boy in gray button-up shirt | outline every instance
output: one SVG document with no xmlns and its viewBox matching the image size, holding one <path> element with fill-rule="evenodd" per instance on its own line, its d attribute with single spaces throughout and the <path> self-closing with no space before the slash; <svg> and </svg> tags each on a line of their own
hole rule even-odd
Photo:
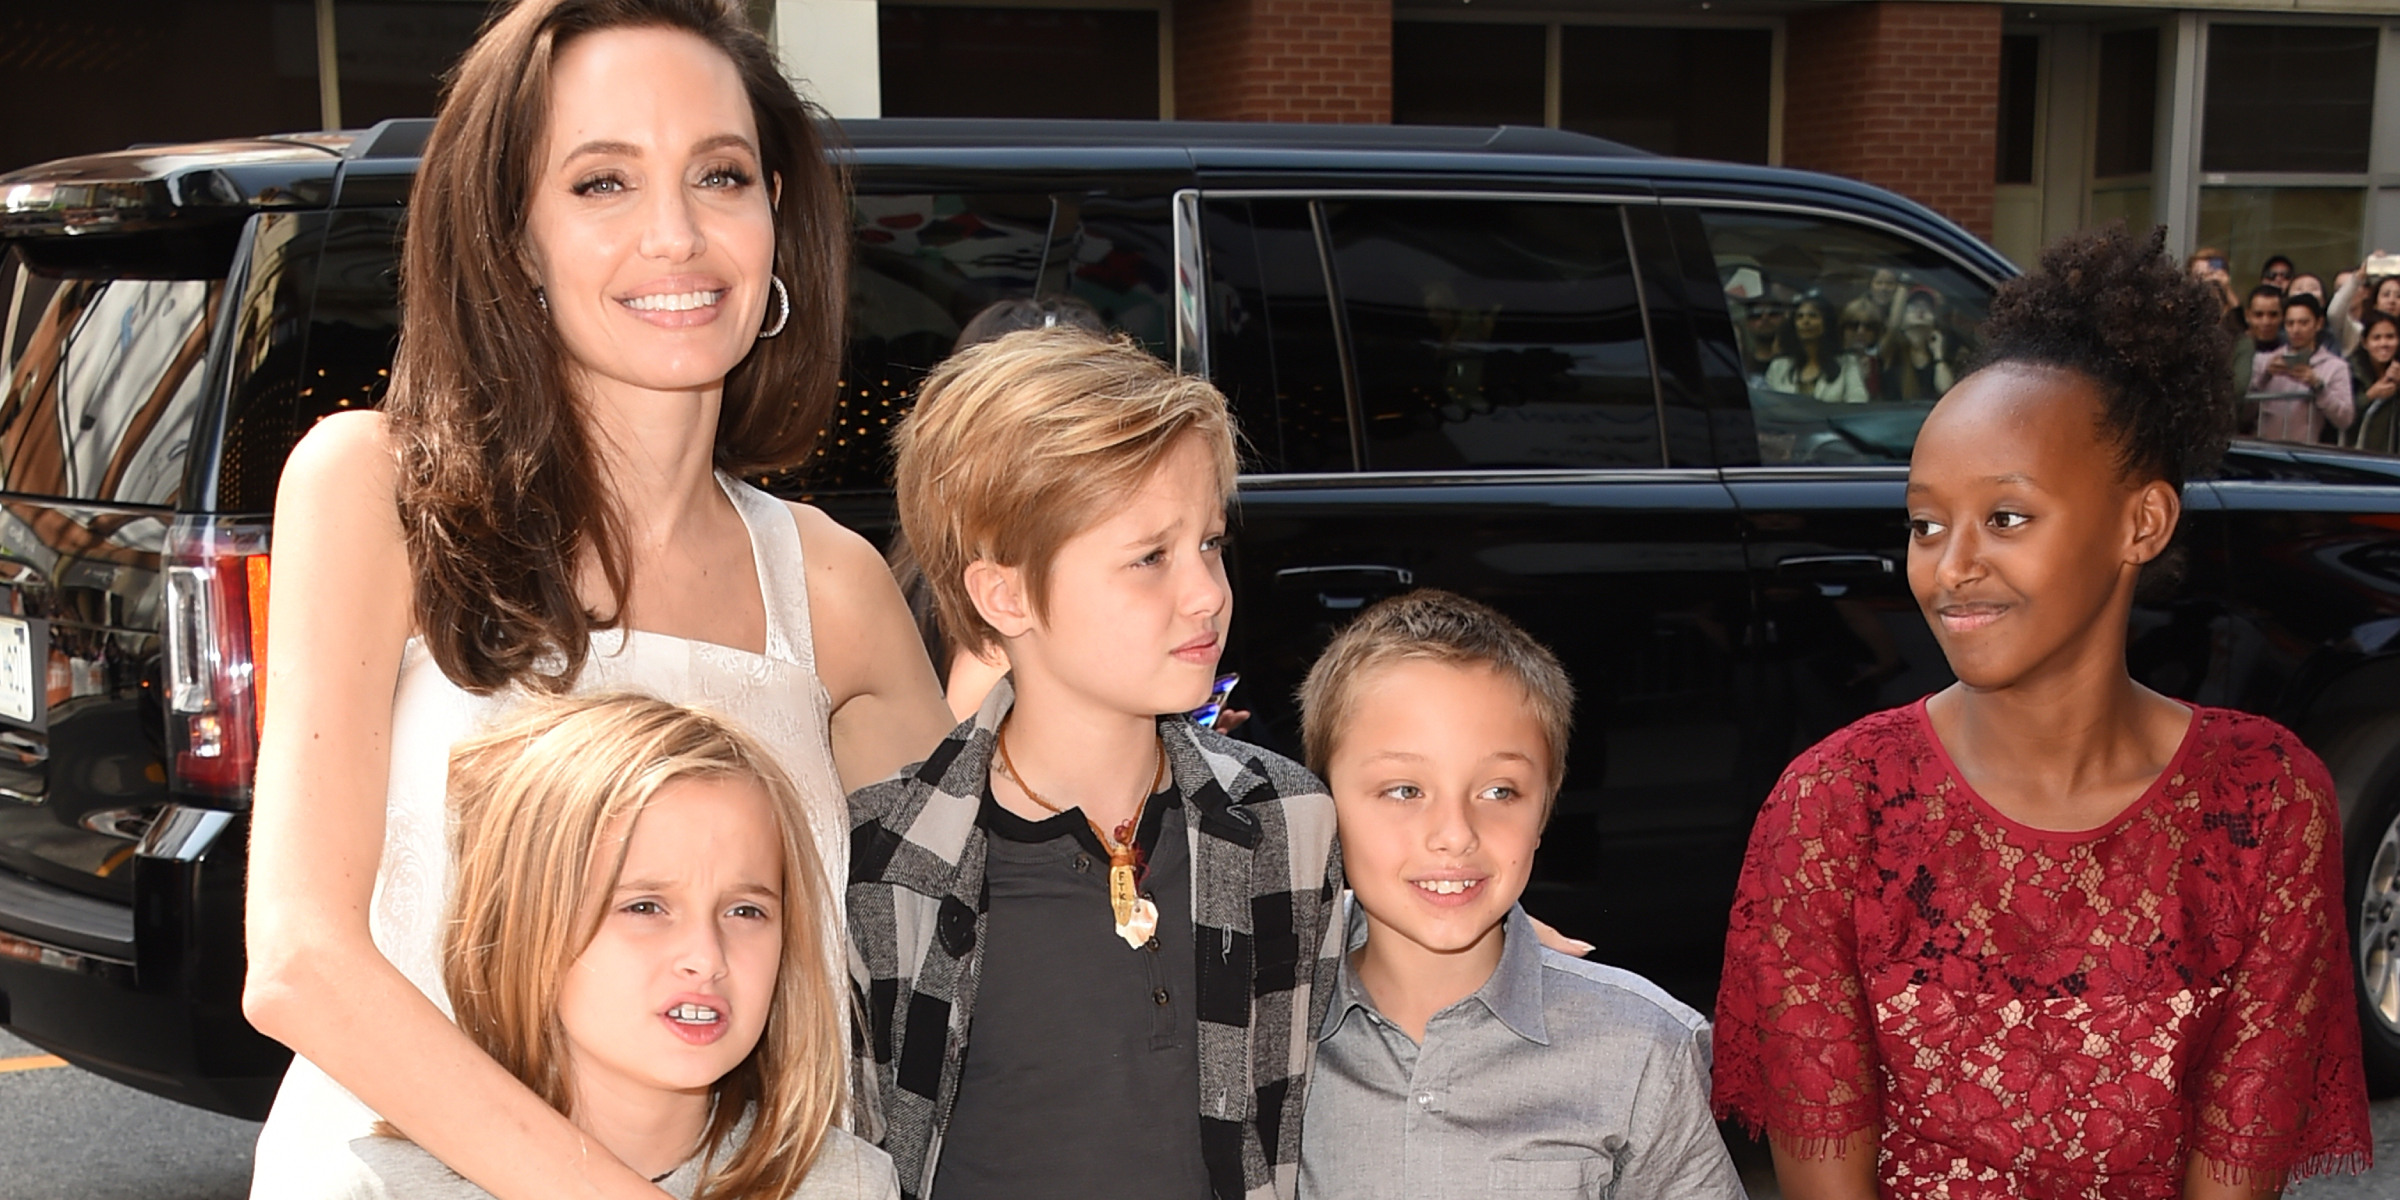
<svg viewBox="0 0 2400 1200">
<path fill-rule="evenodd" d="M 1371 608 L 1331 643 L 1301 690 L 1309 766 L 1330 781 L 1354 904 L 1347 921 L 1348 951 L 1321 1027 L 1302 1131 L 1299 1193 L 1304 1199 L 1511 1195 L 1738 1200 L 1744 1193 L 1708 1110 L 1709 1023 L 1641 977 L 1543 949 L 1518 901 L 1560 780 L 1574 696 L 1554 656 L 1494 611 L 1445 592 L 1417 591 Z"/>
</svg>

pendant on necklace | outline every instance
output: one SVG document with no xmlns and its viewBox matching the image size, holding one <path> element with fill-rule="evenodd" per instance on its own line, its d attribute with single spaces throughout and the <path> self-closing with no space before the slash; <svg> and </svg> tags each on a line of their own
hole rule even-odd
<svg viewBox="0 0 2400 1200">
<path fill-rule="evenodd" d="M 1109 874 L 1110 900 L 1115 921 L 1115 931 L 1131 948 L 1140 949 L 1151 939 L 1158 925 L 1158 912 L 1154 902 L 1139 896 L 1136 887 L 1130 849 L 1121 855 L 1113 855 Z"/>
</svg>

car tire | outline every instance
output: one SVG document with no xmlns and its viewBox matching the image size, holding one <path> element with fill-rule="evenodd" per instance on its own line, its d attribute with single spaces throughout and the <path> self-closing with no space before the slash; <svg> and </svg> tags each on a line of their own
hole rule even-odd
<svg viewBox="0 0 2400 1200">
<path fill-rule="evenodd" d="M 2400 1094 L 2400 787 L 2389 783 L 2370 794 L 2363 821 L 2356 827 L 2360 835 L 2352 848 L 2345 909 L 2350 919 L 2365 1068 L 2370 1093 L 2378 1097 Z"/>
</svg>

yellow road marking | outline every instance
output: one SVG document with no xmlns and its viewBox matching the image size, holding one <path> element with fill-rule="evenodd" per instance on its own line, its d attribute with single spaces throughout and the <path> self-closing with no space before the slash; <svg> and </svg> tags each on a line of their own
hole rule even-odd
<svg viewBox="0 0 2400 1200">
<path fill-rule="evenodd" d="M 63 1059 L 50 1055 L 36 1055 L 23 1057 L 0 1059 L 0 1074 L 22 1071 L 63 1067 L 68 1065 Z"/>
</svg>

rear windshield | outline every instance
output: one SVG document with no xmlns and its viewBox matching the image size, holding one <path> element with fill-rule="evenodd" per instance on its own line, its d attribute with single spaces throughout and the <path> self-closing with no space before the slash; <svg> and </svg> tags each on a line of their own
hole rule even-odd
<svg viewBox="0 0 2400 1200">
<path fill-rule="evenodd" d="M 0 491 L 135 505 L 171 506 L 179 499 L 222 281 L 190 279 L 64 279 L 37 273 L 12 250 L 0 259 L 0 372 L 6 387 L 0 398 Z"/>
</svg>

